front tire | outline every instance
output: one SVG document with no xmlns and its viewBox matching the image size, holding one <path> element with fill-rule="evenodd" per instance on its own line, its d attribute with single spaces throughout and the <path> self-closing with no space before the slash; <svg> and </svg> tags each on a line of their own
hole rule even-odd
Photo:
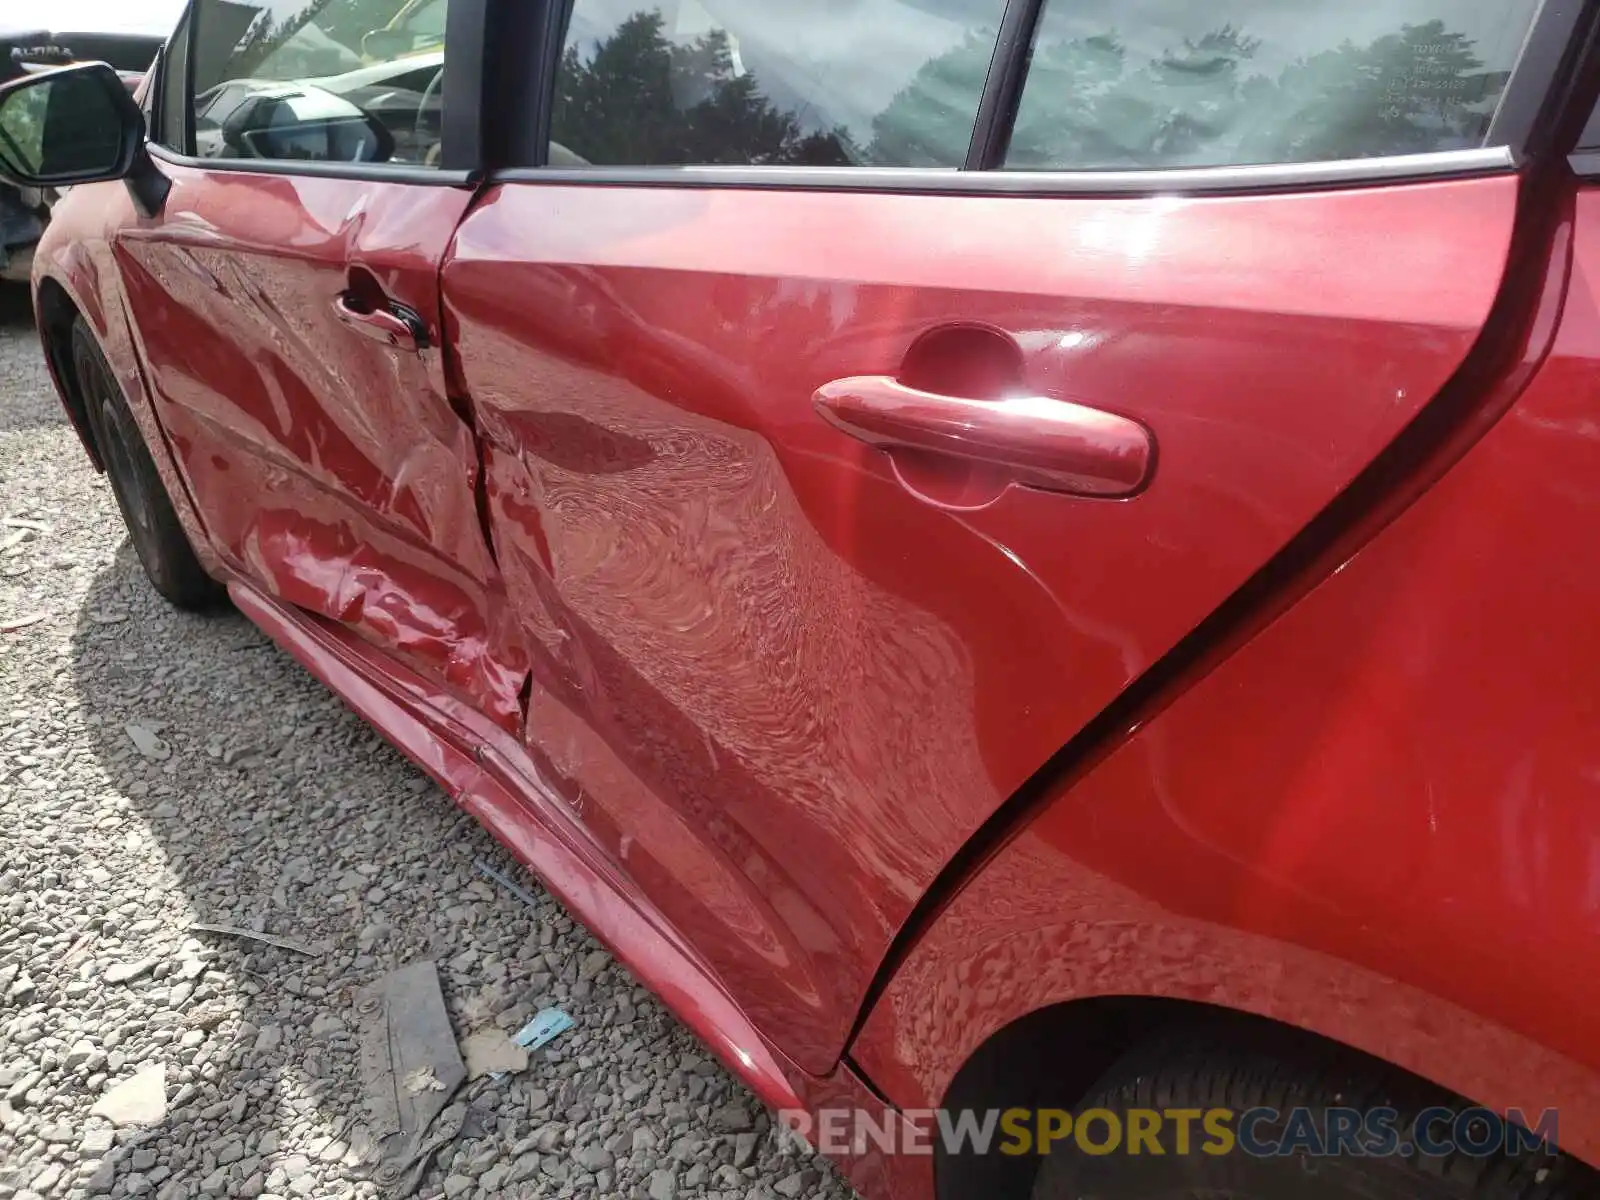
<svg viewBox="0 0 1600 1200">
<path fill-rule="evenodd" d="M 71 350 L 75 378 L 107 476 L 140 562 L 155 589 L 176 608 L 198 612 L 218 606 L 226 596 L 223 587 L 204 572 L 180 523 L 154 461 L 120 387 L 86 323 L 79 317 L 72 327 Z"/>
</svg>

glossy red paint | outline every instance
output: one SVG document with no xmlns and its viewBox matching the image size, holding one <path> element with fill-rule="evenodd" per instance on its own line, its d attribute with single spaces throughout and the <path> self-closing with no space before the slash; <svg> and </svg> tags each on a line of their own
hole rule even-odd
<svg viewBox="0 0 1600 1200">
<path fill-rule="evenodd" d="M 1148 480 L 1156 453 L 1149 431 L 1126 418 L 1062 400 L 1006 394 L 993 398 L 972 398 L 922 391 L 885 376 L 861 376 L 824 384 L 813 397 L 819 412 L 843 432 L 888 453 L 902 484 L 910 488 L 896 455 L 909 450 L 931 465 L 946 457 L 992 467 L 1004 482 L 1087 496 L 1121 498 L 1137 492 Z"/>
<path fill-rule="evenodd" d="M 1559 1108 L 1562 1147 L 1600 1161 L 1600 1052 L 1588 1020 L 1590 982 L 1600 970 L 1600 807 L 1596 806 L 1600 583 L 1589 557 L 1600 501 L 1600 190 L 1577 198 L 1570 284 L 1531 334 L 1534 353 L 1560 312 L 1554 347 L 1514 408 L 1391 525 L 1058 798 L 953 901 L 896 976 L 852 1051 L 877 1084 L 902 1106 L 937 1102 L 965 1054 L 1013 1018 L 1046 1005 L 1094 995 L 1173 995 L 1261 1013 L 1356 1045 L 1494 1107 Z"/>
<path fill-rule="evenodd" d="M 877 1095 L 846 1059 L 827 1076 L 819 1078 L 797 1074 L 800 1106 L 810 1117 L 815 1131 L 823 1120 L 836 1119 L 843 1113 L 859 1113 L 881 1131 L 889 1144 L 903 1148 L 927 1144 L 930 1153 L 887 1153 L 864 1137 L 851 1147 L 852 1153 L 835 1159 L 835 1165 L 861 1196 L 877 1200 L 928 1200 L 935 1196 L 934 1161 L 930 1143 L 913 1135 L 913 1130 L 920 1129 Z M 844 1144 L 844 1139 L 834 1135 L 829 1138 L 833 1146 Z"/>
<path fill-rule="evenodd" d="M 120 182 L 76 186 L 70 195 L 82 198 L 58 205 L 36 252 L 36 268 L 33 278 L 36 312 L 42 316 L 63 304 L 82 317 L 94 334 L 124 392 L 188 538 L 205 568 L 216 575 L 224 568 L 195 509 L 173 457 L 167 435 L 158 420 L 146 385 L 139 331 L 130 314 L 126 290 L 111 250 L 112 242 L 140 219 L 126 188 Z M 59 394 L 68 394 L 60 368 L 70 351 L 62 339 L 45 357 Z M 68 404 L 75 428 L 98 466 L 98 456 L 91 446 L 92 436 Z M 47 340 L 51 331 L 40 330 Z"/>
<path fill-rule="evenodd" d="M 1009 1020 L 1044 1005 L 1104 993 L 1177 996 L 1263 1013 L 1363 1047 L 1491 1104 L 1563 1105 L 1563 1144 L 1600 1154 L 1595 1061 L 1579 1026 L 1594 895 L 1585 749 L 1592 598 L 1573 561 L 1598 477 L 1584 405 L 1600 376 L 1600 204 L 1585 196 L 1576 281 L 1556 356 L 1512 415 L 1381 538 L 1063 795 L 975 875 L 901 965 L 850 1051 L 840 1055 L 889 944 L 941 870 L 1009 794 L 1322 509 L 1451 378 L 1480 332 L 1504 271 L 1518 189 L 1512 177 L 1254 198 L 1061 199 L 509 185 L 472 195 L 446 187 L 220 172 L 163 164 L 176 186 L 161 218 L 139 218 L 119 184 L 75 191 L 40 249 L 39 285 L 61 288 L 100 337 L 199 551 L 247 614 L 412 757 L 525 862 L 770 1105 L 808 1108 L 935 1104 L 967 1055 Z M 1069 426 L 1048 457 L 1010 435 L 904 446 L 956 409 L 990 423 L 1009 397 L 1030 397 Z M 875 1198 L 930 1196 L 929 1159 L 860 1157 L 850 1178 Z M 370 314 L 384 296 L 422 313 L 430 346 Z M 919 428 L 880 424 L 911 403 Z"/>
<path fill-rule="evenodd" d="M 831 1070 L 889 942 L 936 875 L 986 817 L 1054 751 L 1283 545 L 1439 390 L 1474 342 L 1502 277 L 1518 181 L 1503 177 L 1317 194 L 1205 199 L 1054 199 L 524 185 L 494 187 L 465 219 L 442 273 L 447 327 L 484 443 L 493 542 L 532 657 L 527 742 L 567 804 L 651 904 L 700 951 L 743 1010 L 804 1070 Z M 1161 454 L 1149 486 L 1125 502 L 1050 494 L 962 458 L 882 454 L 818 418 L 812 395 L 833 380 L 888 376 L 915 390 L 982 396 L 995 386 L 1113 413 L 1150 432 Z M 988 347 L 953 356 L 951 338 L 985 329 Z"/>
<path fill-rule="evenodd" d="M 515 624 L 507 621 L 501 581 L 479 524 L 475 489 L 479 465 L 476 441 L 448 395 L 439 340 L 438 265 L 471 193 L 447 187 L 214 171 L 164 164 L 173 186 L 161 217 L 131 221 L 116 239 L 117 266 L 137 321 L 148 382 L 184 481 L 217 551 L 228 564 L 288 603 L 348 625 L 362 636 L 448 685 L 509 729 L 519 725 L 518 695 L 526 670 Z M 358 318 L 387 296 L 419 313 L 433 334 L 426 350 L 405 350 L 367 336 Z"/>
<path fill-rule="evenodd" d="M 388 738 L 523 861 L 537 870 L 545 886 L 570 908 L 583 914 L 587 926 L 653 991 L 771 1108 L 820 1115 L 823 1109 L 867 1112 L 879 1126 L 899 1119 L 844 1062 L 822 1078 L 799 1071 L 754 1028 L 718 984 L 696 952 L 656 919 L 651 909 L 570 817 L 516 740 L 455 697 L 375 650 L 345 627 L 285 606 L 235 576 L 228 588 L 239 610 Z M 924 1156 L 889 1156 L 865 1145 L 837 1164 L 862 1193 L 884 1200 L 922 1200 L 932 1194 L 932 1158 Z"/>
<path fill-rule="evenodd" d="M 663 927 L 564 811 L 516 741 L 481 714 L 422 677 L 381 654 L 346 627 L 280 604 L 241 578 L 232 579 L 228 591 L 241 611 L 394 743 L 523 861 L 535 869 L 551 892 L 584 918 L 586 923 L 648 987 L 657 993 L 770 1107 L 799 1108 L 803 1104 L 785 1074 L 785 1067 L 670 928 Z"/>
</svg>

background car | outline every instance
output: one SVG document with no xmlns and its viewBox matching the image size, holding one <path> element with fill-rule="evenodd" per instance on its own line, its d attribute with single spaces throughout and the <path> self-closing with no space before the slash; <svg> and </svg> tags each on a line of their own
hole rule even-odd
<svg viewBox="0 0 1600 1200">
<path fill-rule="evenodd" d="M 0 83 L 9 82 L 28 73 L 78 62 L 104 61 L 119 71 L 130 86 L 136 86 L 174 25 L 183 6 L 182 0 L 58 0 L 48 5 L 48 22 L 38 21 L 46 6 L 36 6 L 28 17 L 0 12 Z M 53 196 L 48 189 L 20 188 L 0 182 L 0 281 L 28 281 L 33 249 L 46 224 Z"/>
<path fill-rule="evenodd" d="M 1422 0 L 1114 4 L 1113 0 L 681 0 L 512 5 L 450 0 L 442 47 L 395 28 L 400 0 L 194 0 L 137 103 L 104 68 L 62 70 L 0 96 L 0 166 L 24 185 L 75 184 L 35 261 L 37 326 L 67 413 L 111 485 L 152 585 L 180 608 L 231 602 L 408 754 L 516 854 L 765 1101 L 827 1133 L 829 1112 L 869 1120 L 881 1137 L 824 1143 L 873 1200 L 1032 1195 L 1038 1200 L 1550 1200 L 1600 1195 L 1600 1046 L 1586 1017 L 1600 953 L 1595 737 L 1600 573 L 1588 548 L 1600 495 L 1600 145 L 1600 6 Z M 1053 1151 L 915 1154 L 910 1129 L 931 1111 L 1071 1116 L 1078 1133 Z M 1108 1143 L 1139 1112 L 1172 1128 L 1196 1114 L 1254 1115 L 1270 1146 Z M 427 85 L 370 90 L 378 50 Z M 1354 1143 L 1291 1140 L 1300 1113 L 1326 1140 L 1337 1113 Z"/>
</svg>

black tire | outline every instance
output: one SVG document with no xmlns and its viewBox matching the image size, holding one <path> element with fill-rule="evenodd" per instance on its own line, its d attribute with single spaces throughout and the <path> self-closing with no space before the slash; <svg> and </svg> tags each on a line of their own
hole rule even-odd
<svg viewBox="0 0 1600 1200">
<path fill-rule="evenodd" d="M 1446 1156 L 1313 1156 L 1299 1151 L 1284 1157 L 1254 1157 L 1237 1147 L 1227 1154 L 1204 1153 L 1201 1123 L 1195 1120 L 1188 1154 L 1177 1154 L 1171 1131 L 1161 1133 L 1162 1156 L 1127 1153 L 1125 1146 L 1109 1154 L 1087 1155 L 1069 1140 L 1056 1143 L 1035 1176 L 1033 1200 L 1570 1200 L 1596 1195 L 1594 1174 L 1571 1159 L 1538 1151 L 1475 1157 L 1459 1152 Z M 1099 1108 L 1125 1116 L 1131 1109 L 1231 1109 L 1236 1116 L 1258 1106 L 1285 1112 L 1304 1105 L 1320 1127 L 1327 1108 L 1393 1108 L 1405 1130 L 1422 1110 L 1438 1104 L 1460 1112 L 1474 1107 L 1354 1053 L 1289 1035 L 1280 1037 L 1227 1027 L 1192 1029 L 1187 1037 L 1162 1036 L 1135 1050 L 1112 1068 L 1073 1113 Z M 1104 1145 L 1103 1127 L 1096 1118 L 1091 1142 Z M 1264 1124 L 1263 1133 L 1282 1132 Z"/>
<path fill-rule="evenodd" d="M 175 607 L 193 612 L 218 607 L 226 597 L 225 589 L 204 572 L 179 521 L 160 475 L 118 384 L 92 334 L 80 317 L 72 327 L 71 350 L 74 375 L 105 470 L 137 555 L 154 588 Z"/>
</svg>

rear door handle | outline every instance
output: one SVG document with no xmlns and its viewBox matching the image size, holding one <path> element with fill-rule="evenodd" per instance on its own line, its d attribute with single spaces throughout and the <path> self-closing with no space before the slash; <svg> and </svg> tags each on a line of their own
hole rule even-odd
<svg viewBox="0 0 1600 1200">
<path fill-rule="evenodd" d="M 396 348 L 416 351 L 428 346 L 427 327 L 420 314 L 395 302 L 386 301 L 380 306 L 370 306 L 359 300 L 351 291 L 340 294 L 335 300 L 334 309 L 337 318 L 358 333 Z"/>
<path fill-rule="evenodd" d="M 1154 438 L 1146 428 L 1131 419 L 1067 401 L 1035 396 L 1018 396 L 995 400 L 967 399 L 913 389 L 888 376 L 863 376 L 840 379 L 817 389 L 813 401 L 820 414 L 839 430 L 884 451 L 905 448 L 1004 468 L 1020 484 L 1051 491 L 1106 498 L 1131 496 L 1147 484 L 1155 458 Z"/>
</svg>

